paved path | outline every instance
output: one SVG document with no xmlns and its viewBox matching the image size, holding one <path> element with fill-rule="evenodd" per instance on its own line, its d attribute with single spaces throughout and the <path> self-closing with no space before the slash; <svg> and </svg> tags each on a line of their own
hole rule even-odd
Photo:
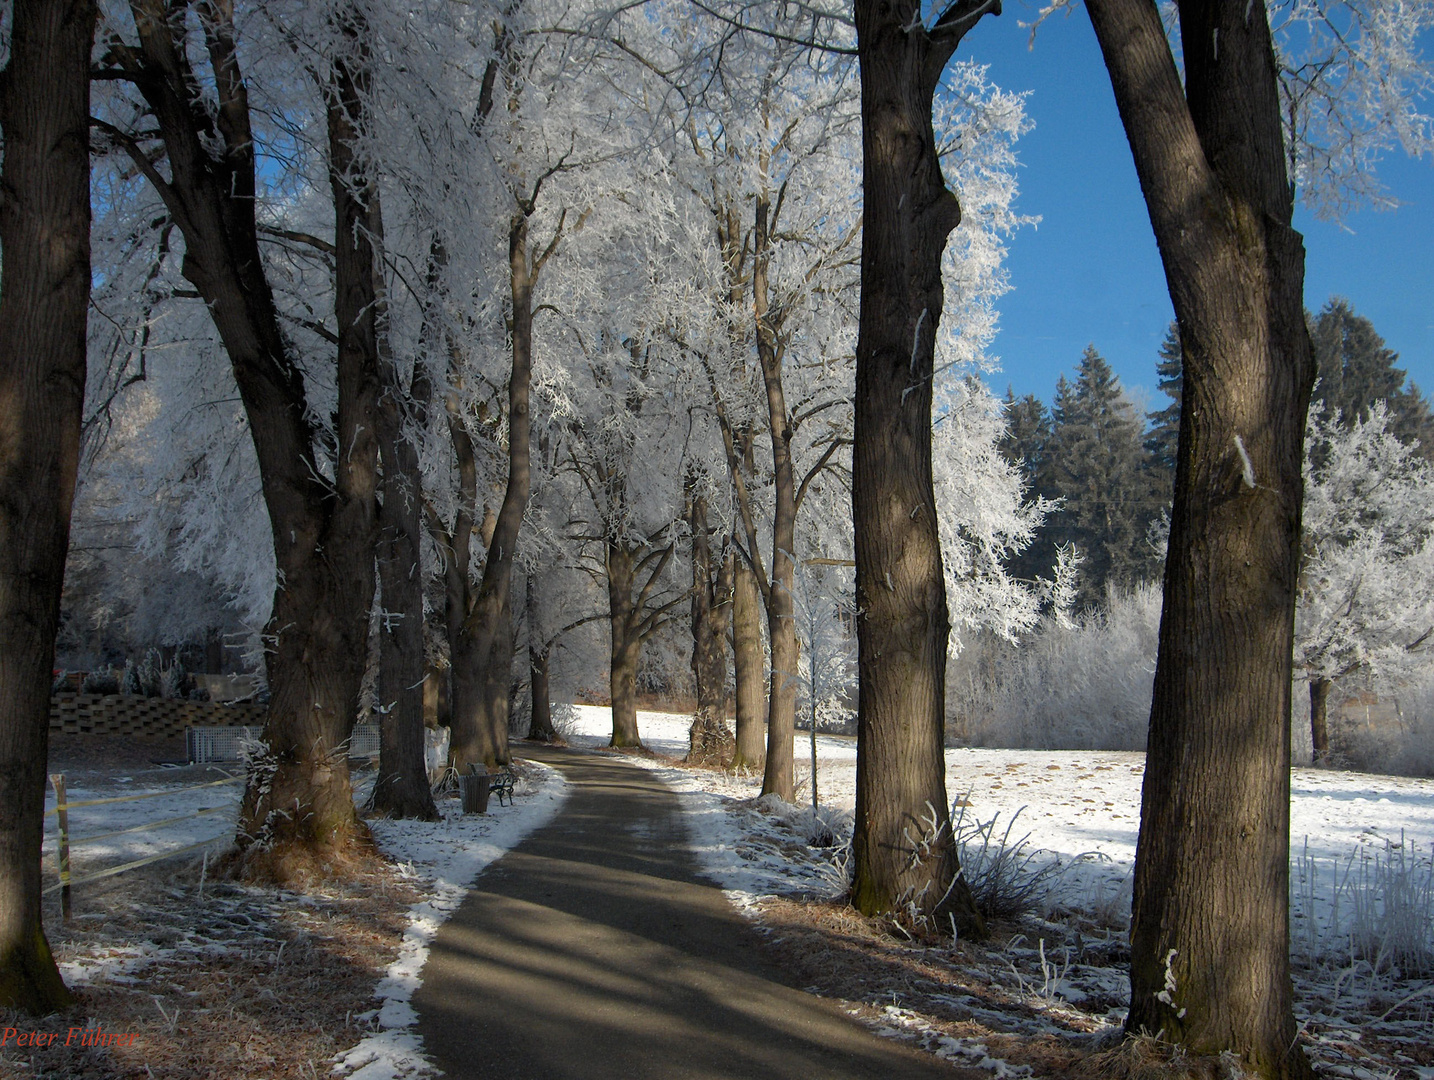
<svg viewBox="0 0 1434 1080">
<path fill-rule="evenodd" d="M 793 988 L 783 972 L 765 960 L 756 936 L 717 888 L 698 880 L 676 798 L 648 771 L 617 759 L 524 745 L 519 753 L 560 767 L 572 788 L 559 816 L 489 868 L 434 941 L 415 1004 L 426 1049 L 445 1073 L 458 1080 L 729 1080 L 948 1080 L 968 1074 L 869 1033 L 830 1004 Z"/>
</svg>

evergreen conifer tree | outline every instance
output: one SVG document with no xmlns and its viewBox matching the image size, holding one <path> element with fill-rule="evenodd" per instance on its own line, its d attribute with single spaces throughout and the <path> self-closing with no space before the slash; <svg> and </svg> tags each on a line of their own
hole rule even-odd
<svg viewBox="0 0 1434 1080">
<path fill-rule="evenodd" d="M 1051 435 L 1051 417 L 1044 403 L 1031 393 L 1017 399 L 1009 387 L 1004 401 L 1005 431 L 996 445 L 1007 462 L 1020 467 L 1027 487 L 1026 498 L 1056 498 L 1058 494 L 1053 485 L 1049 455 Z M 1049 526 L 1039 529 L 1033 542 L 1022 551 L 1007 560 L 1007 569 L 1014 578 L 1027 581 L 1051 578 L 1056 560 L 1056 542 Z"/>
<path fill-rule="evenodd" d="M 1369 319 L 1355 313 L 1347 300 L 1334 296 L 1309 325 L 1320 376 L 1313 397 L 1331 414 L 1338 410 L 1344 427 L 1368 420 L 1375 402 L 1386 402 L 1389 416 L 1389 429 L 1406 445 L 1418 440 L 1420 455 L 1434 462 L 1434 421 L 1429 402 L 1414 383 L 1405 388 L 1406 371 L 1394 366 L 1399 356 L 1387 347 Z"/>
<path fill-rule="evenodd" d="M 1110 366 L 1091 345 L 1086 348 L 1074 383 L 1060 379 L 1051 413 L 1051 434 L 1047 456 L 1053 492 L 1064 501 L 1046 538 L 1057 544 L 1073 543 L 1082 555 L 1081 580 L 1077 603 L 1082 606 L 1101 602 L 1108 584 L 1132 585 L 1153 575 L 1157 569 L 1157 556 L 1145 539 L 1149 525 L 1159 507 L 1142 444 L 1142 423 Z"/>
<path fill-rule="evenodd" d="M 1388 348 L 1370 320 L 1356 313 L 1347 300 L 1333 296 L 1309 323 L 1320 376 L 1312 396 L 1312 413 L 1318 405 L 1331 415 L 1338 411 L 1344 428 L 1368 421 L 1375 403 L 1385 402 L 1389 430 L 1406 446 L 1417 441 L 1419 455 L 1434 463 L 1434 420 L 1429 401 L 1415 384 L 1406 382 L 1406 370 L 1395 367 L 1399 355 Z M 1182 369 L 1178 330 L 1173 322 L 1159 351 L 1159 388 L 1174 400 L 1168 408 L 1147 414 L 1151 427 L 1145 442 L 1152 470 L 1163 475 L 1161 491 L 1167 494 L 1173 479 L 1174 454 L 1178 438 Z"/>
<path fill-rule="evenodd" d="M 1051 435 L 1050 416 L 1043 402 L 1030 393 L 1016 399 L 1010 386 L 1003 403 L 1007 428 L 998 442 L 998 448 L 1009 463 L 1022 465 L 1033 486 L 1045 467 L 1047 444 Z"/>
<path fill-rule="evenodd" d="M 1169 501 L 1173 488 L 1182 395 L 1182 353 L 1177 324 L 1172 322 L 1161 345 L 1156 369 L 1159 381 L 1158 389 L 1173 400 L 1165 408 L 1148 413 L 1146 418 L 1149 424 L 1143 445 L 1148 455 L 1147 464 L 1160 499 L 1164 503 Z"/>
</svg>

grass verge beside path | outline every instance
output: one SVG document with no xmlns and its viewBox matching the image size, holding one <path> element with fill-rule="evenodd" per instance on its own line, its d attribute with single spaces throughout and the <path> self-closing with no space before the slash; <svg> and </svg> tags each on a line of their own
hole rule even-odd
<svg viewBox="0 0 1434 1080">
<path fill-rule="evenodd" d="M 343 877 L 288 889 L 216 881 L 203 860 L 179 856 L 75 888 L 73 921 L 61 922 L 58 892 L 46 896 L 45 927 L 76 1004 L 64 1013 L 36 1019 L 0 1010 L 0 1080 L 314 1080 L 357 1069 L 364 1079 L 414 1075 L 427 1065 L 403 1032 L 412 1016 L 406 1002 L 420 976 L 424 945 L 479 871 L 548 814 L 561 794 L 542 767 L 521 765 L 516 807 L 494 807 L 487 817 L 462 817 L 456 795 L 439 803 L 446 823 L 374 822 L 382 851 L 350 863 Z M 152 748 L 132 748 L 124 755 L 99 745 L 51 761 L 53 771 L 68 771 L 87 789 L 105 795 L 194 784 L 194 769 L 150 771 Z M 176 813 L 169 798 L 123 806 L 158 807 L 157 818 Z M 208 834 L 225 832 L 218 816 L 207 819 Z M 48 1045 L 34 1046 L 33 1033 L 55 1036 Z M 45 864 L 46 885 L 53 881 L 53 856 Z M 150 834 L 136 833 L 122 839 L 139 843 Z M 360 799 L 365 786 L 362 772 L 356 778 Z M 91 820 L 87 832 L 108 827 Z"/>
</svg>

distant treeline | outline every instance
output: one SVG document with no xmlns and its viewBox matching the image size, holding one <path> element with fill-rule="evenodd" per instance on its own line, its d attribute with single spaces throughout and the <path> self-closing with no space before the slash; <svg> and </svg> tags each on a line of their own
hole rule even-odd
<svg viewBox="0 0 1434 1080">
<path fill-rule="evenodd" d="M 1030 495 L 1060 501 L 1030 546 L 1010 563 L 1016 577 L 1051 577 L 1058 547 L 1073 544 L 1082 556 L 1077 608 L 1101 603 L 1109 585 L 1129 589 L 1161 575 L 1167 516 L 1173 485 L 1182 391 L 1182 358 L 1177 328 L 1172 322 L 1158 355 L 1159 389 L 1172 400 L 1166 407 L 1141 416 L 1106 361 L 1091 344 L 1082 355 L 1073 381 L 1061 375 L 1050 408 L 1032 393 L 1019 398 L 1006 391 L 1007 429 L 1000 446 L 1008 460 L 1020 463 L 1030 483 Z M 1391 430 L 1403 441 L 1418 444 L 1422 456 L 1434 462 L 1434 420 L 1428 400 L 1395 364 L 1398 359 L 1367 319 L 1354 312 L 1347 300 L 1334 298 L 1308 320 L 1320 373 L 1310 408 L 1339 414 L 1345 423 L 1367 419 L 1375 402 L 1387 402 Z"/>
</svg>

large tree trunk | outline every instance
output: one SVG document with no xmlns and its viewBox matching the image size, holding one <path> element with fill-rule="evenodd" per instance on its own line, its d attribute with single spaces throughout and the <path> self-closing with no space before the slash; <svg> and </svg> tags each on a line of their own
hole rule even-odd
<svg viewBox="0 0 1434 1080">
<path fill-rule="evenodd" d="M 1327 719 L 1327 709 L 1330 686 L 1330 679 L 1316 678 L 1309 681 L 1310 712 L 1313 758 L 1315 764 L 1322 764 L 1328 759 L 1330 752 L 1330 744 Z"/>
<path fill-rule="evenodd" d="M 285 848 L 336 847 L 362 831 L 354 812 L 347 763 L 347 742 L 356 718 L 374 587 L 374 526 L 376 509 L 378 364 L 374 236 L 381 234 L 376 187 L 359 166 L 356 150 L 368 88 L 366 71 L 339 59 L 332 68 L 327 111 L 331 188 L 335 211 L 335 310 L 338 335 L 338 444 L 346 449 L 334 461 L 336 495 L 302 508 L 319 529 L 313 543 L 298 545 L 279 531 L 294 520 L 270 506 L 277 553 L 287 539 L 295 551 L 279 559 L 280 583 L 269 628 L 280 643 L 268 662 L 272 702 L 263 737 L 268 751 L 253 763 L 240 811 L 239 843 L 258 868 L 284 875 Z M 269 313 L 277 333 L 277 316 L 265 281 Z M 237 65 L 224 76 L 239 80 Z"/>
<path fill-rule="evenodd" d="M 431 349 L 442 339 L 448 359 L 448 390 L 444 397 L 448 428 L 458 475 L 457 506 L 451 533 L 437 519 L 430 522 L 430 530 L 442 554 L 445 595 L 445 629 L 449 652 L 446 719 L 450 730 L 450 763 L 458 767 L 488 758 L 483 743 L 473 730 L 483 716 L 485 652 L 490 651 L 486 637 L 474 633 L 469 621 L 477 606 L 471 575 L 472 542 L 479 505 L 476 455 L 468 429 L 461 394 L 464 382 L 463 357 L 456 341 L 425 318 L 425 338 Z M 513 37 L 501 22 L 494 27 L 494 52 L 485 66 L 473 128 L 480 131 L 492 111 L 500 70 L 510 64 Z M 440 296 L 448 261 L 447 248 L 437 235 L 431 243 L 427 277 L 431 296 Z M 510 284 L 515 305 L 514 335 L 517 331 L 517 299 L 528 296 L 527 341 L 531 341 L 530 281 L 520 288 L 510 250 Z M 485 550 L 489 548 L 498 522 L 485 504 L 481 530 Z M 514 379 L 519 381 L 526 418 L 528 374 L 518 371 L 517 340 L 514 336 Z M 510 460 L 509 491 L 513 492 L 514 471 Z M 510 382 L 510 409 L 516 384 Z M 506 726 L 502 739 L 506 757 Z M 522 223 L 526 237 L 526 218 L 519 218 Z"/>
<path fill-rule="evenodd" d="M 1288 962 L 1290 700 L 1305 417 L 1315 366 L 1302 311 L 1304 245 L 1290 225 L 1293 199 L 1284 160 L 1276 66 L 1265 10 L 1240 0 L 1180 4 L 1185 80 L 1183 89 L 1154 0 L 1090 0 L 1089 6 L 1145 195 L 1180 328 L 1184 367 L 1181 426 L 1133 897 L 1131 1002 L 1127 1032 L 1156 1032 L 1196 1053 L 1234 1052 L 1247 1070 L 1263 1077 L 1308 1077 L 1311 1069 L 1296 1043 Z"/>
<path fill-rule="evenodd" d="M 789 802 L 794 798 L 794 759 L 795 714 L 798 680 L 798 649 L 793 598 L 796 497 L 791 451 L 791 427 L 786 408 L 782 376 L 783 347 L 778 341 L 769 315 L 768 280 L 769 247 L 768 224 L 770 206 L 764 195 L 756 201 L 754 240 L 753 291 L 758 356 L 762 367 L 768 410 L 768 427 L 773 458 L 773 542 L 770 580 L 765 594 L 771 662 L 768 702 L 767 746 L 762 793 L 772 793 Z"/>
<path fill-rule="evenodd" d="M 0 1006 L 44 1015 L 73 1002 L 55 966 L 41 922 L 41 857 L 52 666 L 78 461 L 86 369 L 86 315 L 90 289 L 89 65 L 96 6 L 84 0 L 16 0 L 12 17 L 9 62 L 0 78 L 0 132 L 4 138 L 3 197 L 0 201 L 0 398 L 6 405 L 0 412 Z"/>
<path fill-rule="evenodd" d="M 384 391 L 378 412 L 381 461 L 383 466 L 382 499 L 379 511 L 378 560 L 381 598 L 379 691 L 381 714 L 379 770 L 370 804 L 373 809 L 392 817 L 437 820 L 438 814 L 428 782 L 425 754 L 424 692 L 426 667 L 422 570 L 420 556 L 421 475 L 418 452 L 407 423 L 419 431 L 426 425 L 423 404 L 429 397 L 422 361 L 416 362 L 411 393 L 404 393 L 392 355 L 383 355 Z M 411 417 L 406 415 L 405 402 L 415 411 Z"/>
<path fill-rule="evenodd" d="M 528 739 L 543 742 L 554 742 L 556 735 L 552 721 L 549 679 L 551 644 L 545 639 L 538 618 L 539 612 L 537 574 L 528 573 L 525 591 L 527 618 L 531 708 Z"/>
<path fill-rule="evenodd" d="M 763 767 L 765 755 L 764 653 L 760 623 L 761 599 L 755 573 L 739 555 L 734 560 L 732 629 L 735 687 L 735 746 L 730 768 L 753 770 Z"/>
<path fill-rule="evenodd" d="M 634 568 L 635 560 L 632 552 L 619 543 L 609 542 L 606 546 L 606 573 L 609 595 L 610 655 L 610 693 L 613 728 L 610 745 L 614 747 L 641 747 L 641 743 L 636 716 L 637 672 L 641 649 L 641 638 L 636 629 L 638 621 L 633 602 Z"/>
<path fill-rule="evenodd" d="M 450 756 L 456 767 L 483 761 L 489 767 L 509 762 L 508 728 L 510 704 L 510 680 L 515 644 L 511 605 L 511 592 L 518 536 L 531 488 L 530 459 L 530 390 L 532 366 L 532 292 L 541 264 L 527 249 L 531 206 L 516 213 L 510 226 L 511 368 L 509 384 L 508 433 L 509 469 L 505 494 L 488 548 L 478 594 L 464 620 L 453 659 L 454 707 Z"/>
<path fill-rule="evenodd" d="M 477 462 L 472 440 L 466 426 L 459 395 L 463 383 L 459 352 L 449 344 L 449 389 L 445 397 L 448 430 L 456 465 L 458 486 L 452 532 L 444 532 L 441 522 L 433 521 L 430 526 L 443 558 L 444 606 L 445 629 L 449 650 L 449 666 L 445 676 L 448 706 L 445 717 L 452 736 L 457 716 L 470 716 L 475 708 L 470 703 L 479 691 L 470 679 L 478 664 L 465 653 L 473 644 L 464 634 L 465 621 L 472 606 L 472 543 L 477 515 L 478 492 Z M 435 256 L 435 262 L 444 259 L 441 249 Z"/>
<path fill-rule="evenodd" d="M 931 415 L 934 344 L 944 297 L 939 265 L 947 236 L 960 222 L 960 204 L 943 183 L 931 121 L 934 89 L 960 37 L 992 4 L 958 4 L 928 33 L 915 0 L 857 0 L 855 9 L 862 85 L 864 223 L 856 381 L 853 486 L 859 662 L 857 799 L 853 847 L 852 904 L 865 914 L 902 908 L 924 915 L 952 915 L 967 933 L 985 930 L 960 871 L 949 820 L 944 761 L 944 684 L 948 623 L 931 465 Z"/>
<path fill-rule="evenodd" d="M 735 741 L 726 723 L 726 661 L 725 642 L 727 617 L 730 612 L 731 559 L 724 559 L 715 576 L 707 522 L 707 502 L 702 496 L 689 494 L 687 515 L 691 532 L 692 591 L 690 604 L 692 639 L 691 665 L 696 688 L 696 708 L 689 735 L 689 762 L 726 765 L 731 759 Z"/>
<path fill-rule="evenodd" d="M 271 699 L 265 730 L 266 753 L 255 762 L 240 810 L 238 844 L 268 869 L 282 874 L 284 854 L 291 847 L 328 849 L 345 843 L 362 831 L 352 806 L 345 748 L 357 709 L 374 579 L 373 540 L 377 454 L 375 410 L 378 380 L 374 325 L 374 263 L 366 219 L 368 182 L 354 166 L 353 146 L 361 109 L 358 76 L 337 62 L 332 73 L 329 121 L 331 176 L 336 215 L 335 257 L 338 336 L 336 445 L 344 447 L 327 482 L 315 458 L 316 441 L 302 375 L 285 342 L 257 240 L 254 143 L 231 13 L 217 6 L 201 24 L 219 103 L 213 116 L 194 95 L 187 26 L 162 0 L 133 0 L 139 48 L 113 43 L 107 61 L 131 77 L 148 102 L 165 142 L 170 179 L 162 177 L 140 149 L 121 135 L 114 136 L 159 193 L 186 239 L 183 272 L 203 297 L 230 359 L 253 437 L 272 533 L 279 582 L 266 635 Z"/>
<path fill-rule="evenodd" d="M 553 742 L 557 738 L 552 719 L 550 693 L 550 653 L 548 649 L 529 645 L 530 682 L 532 705 L 528 739 L 541 742 Z"/>
</svg>

